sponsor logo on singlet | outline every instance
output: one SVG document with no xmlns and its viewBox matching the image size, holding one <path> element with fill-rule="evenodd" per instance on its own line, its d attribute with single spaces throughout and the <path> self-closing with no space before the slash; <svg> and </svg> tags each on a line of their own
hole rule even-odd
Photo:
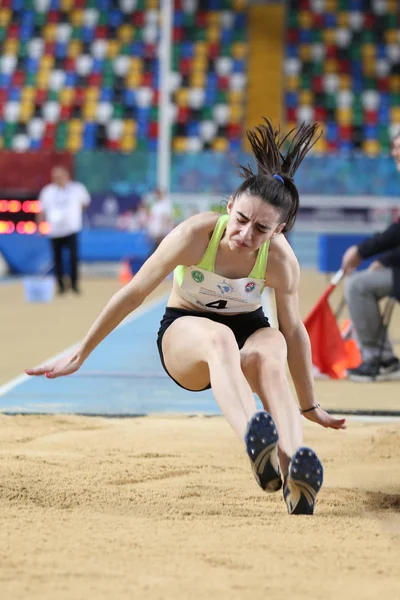
<svg viewBox="0 0 400 600">
<path fill-rule="evenodd" d="M 245 287 L 245 291 L 249 293 L 250 292 L 251 292 L 255 289 L 256 285 L 254 282 L 248 282 Z"/>
<path fill-rule="evenodd" d="M 233 287 L 224 280 L 221 283 L 217 284 L 218 289 L 220 290 L 221 294 L 229 294 L 233 291 Z"/>
<path fill-rule="evenodd" d="M 202 272 L 197 270 L 195 270 L 191 272 L 192 279 L 197 283 L 201 284 L 204 280 L 204 276 Z"/>
</svg>

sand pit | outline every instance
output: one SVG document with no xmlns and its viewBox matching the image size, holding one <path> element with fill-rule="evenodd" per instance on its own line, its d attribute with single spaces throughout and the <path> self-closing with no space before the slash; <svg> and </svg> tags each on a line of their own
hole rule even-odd
<svg viewBox="0 0 400 600">
<path fill-rule="evenodd" d="M 351 424 L 346 432 L 327 431 L 306 423 L 306 442 L 314 447 L 324 461 L 326 478 L 315 517 L 288 517 L 280 492 L 267 496 L 256 486 L 244 451 L 223 418 L 190 417 L 116 419 L 70 416 L 0 416 L 0 579 L 3 598 L 32 600 L 105 598 L 158 600 L 165 599 L 266 599 L 374 599 L 379 595 L 398 598 L 400 575 L 400 424 Z"/>
</svg>

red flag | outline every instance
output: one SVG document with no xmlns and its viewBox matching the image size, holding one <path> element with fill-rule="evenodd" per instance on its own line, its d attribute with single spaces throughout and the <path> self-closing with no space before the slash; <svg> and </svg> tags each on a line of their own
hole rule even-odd
<svg viewBox="0 0 400 600">
<path fill-rule="evenodd" d="M 306 319 L 304 323 L 310 337 L 312 354 L 312 363 L 319 369 L 321 373 L 325 374 L 334 379 L 341 377 L 334 365 L 340 362 L 344 361 L 347 357 L 346 347 L 334 315 L 328 301 L 329 296 L 335 287 L 335 282 L 330 285 Z"/>
</svg>

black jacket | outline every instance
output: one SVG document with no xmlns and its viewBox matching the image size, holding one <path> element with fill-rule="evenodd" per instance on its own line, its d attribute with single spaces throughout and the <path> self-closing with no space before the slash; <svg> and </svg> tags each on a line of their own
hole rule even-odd
<svg viewBox="0 0 400 600">
<path fill-rule="evenodd" d="M 358 247 L 360 255 L 363 259 L 371 258 L 379 254 L 378 260 L 386 267 L 393 269 L 393 294 L 396 299 L 400 301 L 400 222 L 391 225 L 384 231 L 364 240 Z"/>
</svg>

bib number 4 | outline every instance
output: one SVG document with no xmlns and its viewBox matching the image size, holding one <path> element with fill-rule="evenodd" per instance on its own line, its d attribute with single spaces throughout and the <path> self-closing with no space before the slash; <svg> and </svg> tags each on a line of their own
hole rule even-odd
<svg viewBox="0 0 400 600">
<path fill-rule="evenodd" d="M 209 308 L 220 309 L 225 309 L 228 303 L 226 300 L 218 300 L 205 304 L 205 306 Z"/>
</svg>

